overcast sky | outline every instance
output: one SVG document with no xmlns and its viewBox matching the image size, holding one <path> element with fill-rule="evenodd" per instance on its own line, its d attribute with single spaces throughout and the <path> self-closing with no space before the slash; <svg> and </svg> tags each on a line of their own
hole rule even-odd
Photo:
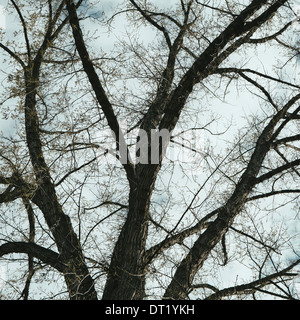
<svg viewBox="0 0 300 320">
<path fill-rule="evenodd" d="M 1 28 L 5 29 L 6 25 L 6 21 L 5 17 L 4 6 L 0 5 L 0 28 Z"/>
</svg>

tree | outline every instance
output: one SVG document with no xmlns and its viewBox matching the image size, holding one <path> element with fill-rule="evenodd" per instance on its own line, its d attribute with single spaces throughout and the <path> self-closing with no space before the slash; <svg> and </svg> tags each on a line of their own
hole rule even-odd
<svg viewBox="0 0 300 320">
<path fill-rule="evenodd" d="M 15 268 L 2 292 L 4 298 L 29 298 L 47 291 L 46 298 L 65 298 L 67 291 L 69 299 L 135 300 L 149 298 L 184 299 L 263 298 L 271 296 L 286 299 L 297 299 L 298 240 L 288 227 L 291 220 L 296 229 L 299 209 L 299 105 L 300 93 L 296 71 L 299 52 L 296 39 L 290 37 L 297 22 L 294 2 L 285 0 L 224 1 L 173 0 L 167 3 L 159 2 L 127 0 L 117 4 L 113 13 L 106 7 L 91 1 L 32 1 L 10 0 L 6 11 L 20 20 L 13 37 L 6 40 L 4 34 L 0 45 L 7 67 L 2 70 L 6 78 L 2 101 L 2 116 L 14 121 L 16 128 L 13 134 L 2 133 L 0 184 L 4 187 L 0 196 L 1 208 L 1 230 L 0 257 Z M 231 109 L 226 103 L 234 103 L 239 95 L 252 102 L 245 119 L 235 110 L 232 119 L 238 122 L 238 130 L 217 115 L 219 109 Z M 122 37 L 114 48 L 107 48 L 104 39 L 106 31 L 112 36 L 115 23 L 123 23 Z M 221 282 L 229 269 L 244 275 L 224 287 Z M 169 152 L 176 146 L 187 153 L 180 163 Z M 260 57 L 262 48 L 266 50 L 269 58 L 263 69 L 254 57 Z M 188 167 L 193 156 L 202 173 L 198 175 Z M 205 133 L 204 146 L 199 146 L 199 136 Z M 279 53 L 283 55 L 274 62 L 268 61 Z M 52 284 L 48 287 L 38 285 L 42 280 Z M 64 278 L 63 288 L 57 287 Z M 152 41 L 144 37 L 145 31 Z"/>
</svg>

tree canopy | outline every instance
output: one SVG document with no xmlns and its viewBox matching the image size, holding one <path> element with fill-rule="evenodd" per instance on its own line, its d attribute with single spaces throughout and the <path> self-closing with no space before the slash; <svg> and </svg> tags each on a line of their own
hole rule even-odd
<svg viewBox="0 0 300 320">
<path fill-rule="evenodd" d="M 299 226 L 300 165 L 299 6 L 293 0 L 202 0 L 174 0 L 170 1 L 130 0 L 95 1 L 91 0 L 8 0 L 5 8 L 6 28 L 0 29 L 1 74 L 0 197 L 0 265 L 5 272 L 5 280 L 0 288 L 0 299 L 142 300 L 147 299 L 290 299 L 299 299 Z"/>
</svg>

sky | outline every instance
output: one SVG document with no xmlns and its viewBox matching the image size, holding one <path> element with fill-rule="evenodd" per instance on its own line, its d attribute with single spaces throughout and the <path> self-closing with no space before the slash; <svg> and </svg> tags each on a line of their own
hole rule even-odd
<svg viewBox="0 0 300 320">
<path fill-rule="evenodd" d="M 6 21 L 5 10 L 4 6 L 0 5 L 0 28 L 5 29 L 6 25 Z"/>
<path fill-rule="evenodd" d="M 8 18 L 6 14 L 5 9 L 8 0 L 0 0 L 0 28 L 4 33 L 5 39 L 9 38 L 8 37 Z M 3 119 L 1 114 L 0 116 L 0 132 L 9 133 L 13 132 L 14 128 L 14 121 L 10 119 L 8 120 Z M 2 59 L 0 59 L 1 66 L 0 75 L 0 86 L 5 84 L 5 80 L 7 76 L 2 70 L 6 70 L 5 71 L 9 70 L 7 64 L 4 68 Z M 2 56 L 2 52 L 0 52 L 0 57 Z"/>
</svg>

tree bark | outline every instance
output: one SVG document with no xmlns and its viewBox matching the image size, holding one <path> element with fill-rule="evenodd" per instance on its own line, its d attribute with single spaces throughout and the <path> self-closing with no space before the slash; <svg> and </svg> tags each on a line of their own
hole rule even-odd
<svg viewBox="0 0 300 320">
<path fill-rule="evenodd" d="M 93 299 L 97 298 L 93 280 L 90 275 L 83 256 L 81 245 L 74 231 L 69 218 L 63 211 L 62 207 L 59 203 L 49 170 L 43 155 L 42 145 L 40 136 L 39 123 L 36 107 L 36 102 L 37 90 L 39 86 L 39 66 L 41 57 L 36 56 L 39 58 L 32 68 L 28 68 L 25 72 L 26 93 L 25 106 L 25 121 L 26 139 L 28 148 L 38 187 L 33 199 L 35 203 L 43 213 L 45 219 L 54 239 L 60 254 L 59 258 L 65 265 L 65 270 L 64 275 L 71 300 Z"/>
<path fill-rule="evenodd" d="M 138 300 L 143 298 L 144 296 L 145 277 L 143 265 L 143 259 L 145 251 L 145 247 L 147 236 L 148 225 L 149 205 L 150 201 L 149 197 L 145 191 L 141 192 L 137 190 L 130 192 L 128 216 L 119 236 L 112 255 L 108 277 L 102 299 L 105 300 Z"/>
<path fill-rule="evenodd" d="M 139 176 L 136 180 L 136 186 L 130 189 L 128 216 L 119 236 L 112 255 L 109 273 L 102 299 L 105 300 L 142 300 L 145 296 L 145 269 L 147 265 L 145 258 L 146 256 L 146 243 L 148 231 L 149 217 L 149 210 L 150 202 L 157 174 L 156 165 L 145 165 L 140 172 Z"/>
</svg>

